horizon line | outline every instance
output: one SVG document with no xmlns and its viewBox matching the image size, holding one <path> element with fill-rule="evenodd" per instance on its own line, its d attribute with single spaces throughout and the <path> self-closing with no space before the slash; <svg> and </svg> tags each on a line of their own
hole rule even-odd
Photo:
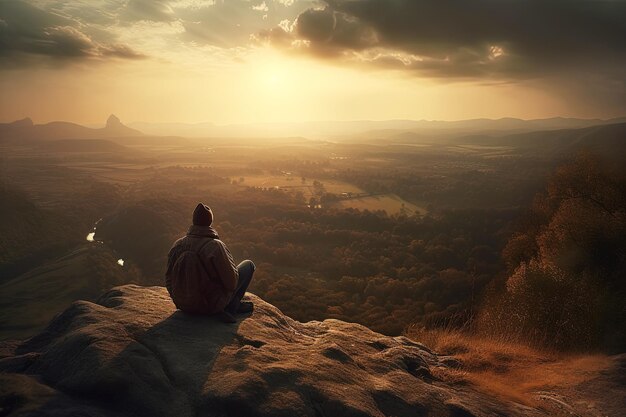
<svg viewBox="0 0 626 417">
<path fill-rule="evenodd" d="M 373 123 L 396 122 L 433 123 L 453 123 L 475 121 L 495 121 L 512 120 L 528 122 L 535 121 L 556 120 L 554 119 L 589 121 L 607 121 L 619 119 L 626 119 L 626 114 L 618 116 L 601 117 L 550 116 L 550 117 L 527 118 L 529 119 L 511 116 L 497 117 L 498 118 L 482 117 L 449 120 L 441 119 L 408 119 L 404 118 L 380 119 L 350 119 L 291 121 L 280 122 L 278 121 L 267 121 L 245 122 L 219 123 L 211 121 L 188 122 L 180 121 L 151 121 L 141 120 L 125 121 L 121 118 L 122 123 L 127 125 L 138 124 L 173 124 L 194 126 L 203 125 L 211 125 L 215 127 L 243 126 L 260 125 L 290 125 L 324 123 Z M 34 125 L 43 125 L 58 122 L 72 123 L 88 127 L 106 125 L 106 118 L 105 123 L 97 122 L 76 122 L 69 120 L 57 119 L 40 122 L 34 120 L 29 115 L 21 118 L 11 120 L 1 119 L 0 124 L 9 124 L 23 120 L 30 119 Z M 109 116 L 116 114 L 110 113 Z"/>
</svg>

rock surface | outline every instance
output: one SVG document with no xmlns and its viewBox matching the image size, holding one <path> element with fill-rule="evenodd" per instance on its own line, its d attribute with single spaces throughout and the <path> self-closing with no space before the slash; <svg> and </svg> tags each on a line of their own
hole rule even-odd
<svg viewBox="0 0 626 417">
<path fill-rule="evenodd" d="M 164 288 L 127 285 L 109 290 L 95 303 L 78 301 L 57 317 L 38 335 L 23 342 L 0 342 L 0 415 L 148 416 L 312 416 L 461 416 L 538 415 L 539 411 L 518 404 L 494 399 L 467 386 L 444 383 L 433 376 L 433 369 L 449 365 L 426 347 L 403 337 L 386 337 L 359 325 L 335 320 L 301 323 L 288 318 L 273 306 L 250 294 L 246 297 L 255 304 L 254 314 L 240 318 L 236 324 L 228 325 L 209 317 L 189 316 L 176 310 Z"/>
</svg>

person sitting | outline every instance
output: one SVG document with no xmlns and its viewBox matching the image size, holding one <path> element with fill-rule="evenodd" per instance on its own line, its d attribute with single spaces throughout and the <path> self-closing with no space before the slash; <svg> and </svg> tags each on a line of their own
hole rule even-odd
<svg viewBox="0 0 626 417">
<path fill-rule="evenodd" d="M 185 236 L 175 241 L 169 252 L 166 276 L 166 287 L 177 308 L 191 314 L 216 314 L 225 322 L 232 323 L 236 321 L 234 315 L 238 313 L 252 313 L 253 303 L 241 301 L 252 279 L 256 266 L 251 260 L 244 260 L 236 267 L 232 256 L 226 245 L 221 241 L 216 231 L 212 226 L 213 220 L 213 213 L 207 205 L 199 203 L 193 213 L 192 224 Z"/>
</svg>

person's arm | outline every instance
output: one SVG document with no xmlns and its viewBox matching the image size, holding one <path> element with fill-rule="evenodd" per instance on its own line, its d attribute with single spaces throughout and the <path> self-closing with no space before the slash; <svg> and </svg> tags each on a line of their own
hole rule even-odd
<svg viewBox="0 0 626 417">
<path fill-rule="evenodd" d="M 176 260 L 175 255 L 175 251 L 177 251 L 177 245 L 178 241 L 173 245 L 168 254 L 167 269 L 165 276 L 166 280 L 166 287 L 171 296 L 171 278 L 172 268 L 175 261 Z"/>
<path fill-rule="evenodd" d="M 218 247 L 214 256 L 211 260 L 225 289 L 228 291 L 233 291 L 236 289 L 238 282 L 238 272 L 232 256 L 225 244 L 221 240 L 216 240 Z"/>
</svg>

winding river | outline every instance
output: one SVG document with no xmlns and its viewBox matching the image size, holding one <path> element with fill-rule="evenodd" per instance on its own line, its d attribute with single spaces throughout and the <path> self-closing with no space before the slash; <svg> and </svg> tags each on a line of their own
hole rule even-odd
<svg viewBox="0 0 626 417">
<path fill-rule="evenodd" d="M 93 242 L 102 243 L 104 242 L 95 239 L 96 229 L 99 222 L 103 220 L 102 219 L 101 217 L 94 225 L 92 231 L 87 234 L 86 239 L 89 242 Z M 123 258 L 119 258 L 116 263 L 122 267 L 123 267 L 125 262 Z"/>
</svg>

